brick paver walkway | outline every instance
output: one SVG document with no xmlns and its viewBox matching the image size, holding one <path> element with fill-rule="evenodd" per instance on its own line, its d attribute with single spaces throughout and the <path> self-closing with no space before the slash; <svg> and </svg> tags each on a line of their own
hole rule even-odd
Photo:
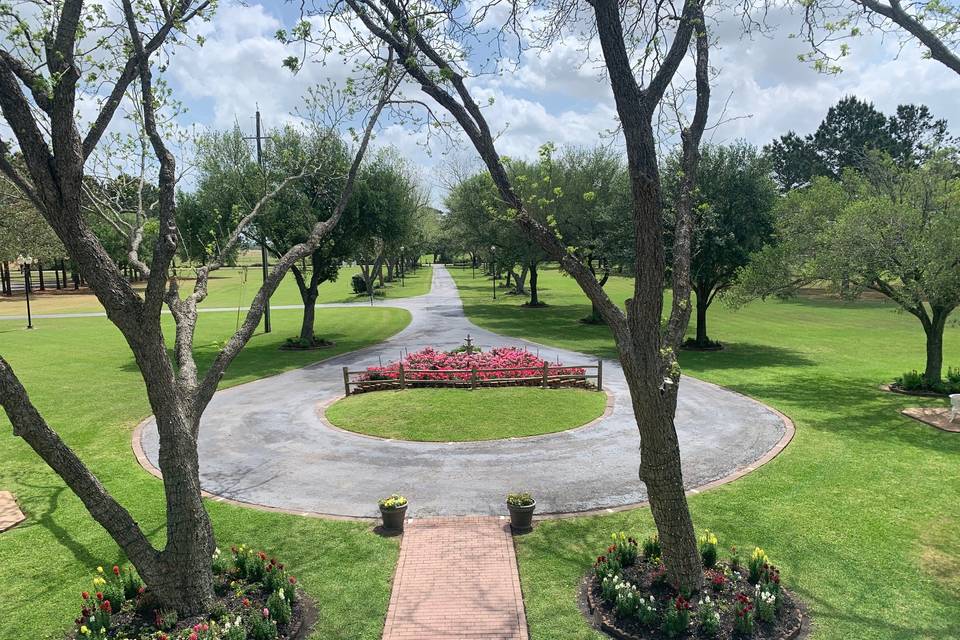
<svg viewBox="0 0 960 640">
<path fill-rule="evenodd" d="M 403 539 L 383 636 L 384 640 L 526 640 L 528 636 L 516 560 L 508 520 L 494 517 L 464 517 L 415 520 L 408 522 Z"/>
</svg>

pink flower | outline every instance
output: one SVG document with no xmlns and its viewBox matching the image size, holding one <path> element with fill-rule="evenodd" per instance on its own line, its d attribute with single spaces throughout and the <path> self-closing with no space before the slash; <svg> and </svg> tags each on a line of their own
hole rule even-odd
<svg viewBox="0 0 960 640">
<path fill-rule="evenodd" d="M 264 618 L 268 618 L 269 616 L 269 612 L 268 608 L 264 607 L 262 611 L 262 614 Z"/>
</svg>

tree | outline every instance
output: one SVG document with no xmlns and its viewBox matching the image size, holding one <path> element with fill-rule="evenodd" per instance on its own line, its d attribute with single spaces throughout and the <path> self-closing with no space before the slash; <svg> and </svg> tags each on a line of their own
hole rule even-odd
<svg viewBox="0 0 960 640">
<path fill-rule="evenodd" d="M 208 612 L 214 599 L 210 557 L 215 547 L 212 526 L 202 501 L 197 444 L 200 419 L 226 369 L 253 334 L 260 321 L 264 305 L 293 263 L 312 252 L 336 224 L 345 206 L 375 123 L 398 79 L 387 63 L 374 85 L 357 87 L 357 96 L 370 96 L 366 120 L 333 217 L 315 226 L 309 239 L 279 259 L 255 296 L 242 324 L 221 348 L 205 372 L 199 371 L 192 352 L 198 305 L 206 298 L 209 278 L 269 200 L 287 186 L 320 167 L 305 167 L 272 187 L 237 224 L 220 254 L 197 268 L 193 290 L 181 297 L 179 281 L 170 268 L 177 249 L 176 202 L 176 162 L 158 128 L 153 73 L 168 41 L 189 37 L 185 30 L 195 18 L 208 15 L 209 3 L 181 0 L 175 4 L 123 1 L 119 17 L 97 5 L 86 8 L 83 0 L 65 0 L 59 3 L 19 3 L 0 12 L 0 24 L 9 37 L 0 50 L 0 107 L 6 131 L 12 131 L 25 171 L 12 162 L 10 142 L 0 138 L 0 170 L 38 210 L 84 275 L 112 323 L 120 330 L 139 368 L 158 428 L 166 511 L 165 547 L 156 549 L 140 526 L 45 420 L 8 363 L 0 357 L 0 401 L 15 431 L 65 482 L 133 563 L 158 605 L 188 615 Z M 83 217 L 83 187 L 87 163 L 134 81 L 138 84 L 141 121 L 157 165 L 157 235 L 149 265 L 140 262 L 147 283 L 142 294 L 131 286 Z M 91 124 L 81 129 L 76 107 L 81 96 L 101 97 Z M 172 354 L 164 339 L 161 319 L 164 305 L 170 310 L 176 329 Z M 330 113 L 355 112 L 345 106 Z"/>
<path fill-rule="evenodd" d="M 399 249 L 411 232 L 419 210 L 425 203 L 411 171 L 395 151 L 386 148 L 380 152 L 374 160 L 364 167 L 350 205 L 349 217 L 360 222 L 351 232 L 353 251 L 365 282 L 368 295 L 374 295 L 374 279 L 383 278 L 382 267 L 391 255 L 399 255 Z"/>
<path fill-rule="evenodd" d="M 802 30 L 812 49 L 810 53 L 800 57 L 801 61 L 810 60 L 818 70 L 835 73 L 842 69 L 836 62 L 850 54 L 850 46 L 845 42 L 837 46 L 836 41 L 860 36 L 865 32 L 861 25 L 866 24 L 868 29 L 897 37 L 903 45 L 912 43 L 924 48 L 924 56 L 937 61 L 956 73 L 960 73 L 960 55 L 956 52 L 960 42 L 960 9 L 953 3 L 936 0 L 916 0 L 905 5 L 899 0 L 854 0 L 850 2 L 839 0 L 817 0 L 802 3 L 804 19 Z"/>
<path fill-rule="evenodd" d="M 574 247 L 570 252 L 552 223 L 542 224 L 531 215 L 497 150 L 493 131 L 466 82 L 472 72 L 464 57 L 484 20 L 487 4 L 464 17 L 460 3 L 398 3 L 393 0 L 345 0 L 352 15 L 368 33 L 356 28 L 349 36 L 353 51 L 379 50 L 381 45 L 394 53 L 423 93 L 432 100 L 426 107 L 428 122 L 443 127 L 435 108 L 447 114 L 476 148 L 514 222 L 576 281 L 598 309 L 613 333 L 630 390 L 640 438 L 641 456 L 640 476 L 648 488 L 651 510 L 659 532 L 668 579 L 679 589 L 697 591 L 704 576 L 685 495 L 674 419 L 680 372 L 674 352 L 686 329 L 689 316 L 690 191 L 695 180 L 699 144 L 706 121 L 709 98 L 708 41 L 701 2 L 687 0 L 679 13 L 664 4 L 635 10 L 610 0 L 590 1 L 590 31 L 595 27 L 615 102 L 626 149 L 631 186 L 631 215 L 635 232 L 635 288 L 625 312 L 609 298 Z M 665 273 L 661 187 L 653 120 L 685 56 L 695 40 L 696 105 L 693 118 L 681 128 L 686 184 L 678 208 L 673 271 L 674 300 L 665 331 L 661 327 Z M 579 8 L 562 3 L 542 7 L 555 17 L 545 19 L 542 40 L 561 36 L 563 25 Z M 668 22 L 672 39 L 662 38 Z"/>
<path fill-rule="evenodd" d="M 620 154 L 604 147 L 597 146 L 593 148 L 567 148 L 562 151 L 557 161 L 555 184 L 561 189 L 562 197 L 558 198 L 555 207 L 555 215 L 561 235 L 570 246 L 577 247 L 588 269 L 602 287 L 606 284 L 613 268 L 631 265 L 634 235 L 630 212 L 629 180 Z M 590 315 L 582 320 L 589 324 L 603 323 L 599 308 L 592 302 Z"/>
<path fill-rule="evenodd" d="M 926 336 L 926 362 L 923 381 L 934 389 L 941 383 L 943 331 L 948 317 L 960 302 L 960 186 L 960 165 L 953 154 L 941 153 L 919 168 L 902 167 L 887 156 L 874 152 L 861 170 L 846 169 L 840 181 L 817 177 L 810 186 L 790 192 L 776 207 L 776 242 L 763 248 L 739 275 L 736 295 L 740 301 L 773 294 L 790 295 L 801 287 L 826 280 L 843 297 L 857 297 L 867 290 L 883 294 L 920 321 Z"/>
<path fill-rule="evenodd" d="M 269 255 L 278 260 L 294 247 L 306 241 L 315 225 L 328 219 L 334 211 L 350 159 L 343 140 L 320 131 L 287 127 L 268 133 L 262 171 L 241 130 L 237 126 L 232 131 L 210 133 L 202 137 L 198 145 L 198 179 L 196 191 L 189 200 L 190 207 L 180 213 L 198 239 L 210 238 L 210 243 L 199 249 L 204 255 L 217 252 L 238 218 L 266 193 L 268 186 L 308 165 L 325 167 L 324 173 L 312 172 L 274 196 L 251 226 L 250 235 L 260 241 L 265 238 Z M 356 226 L 356 210 L 348 207 L 340 222 L 309 255 L 290 266 L 304 307 L 298 340 L 305 345 L 314 345 L 315 306 L 320 283 L 336 279 L 340 263 L 349 255 L 348 238 Z"/>
<path fill-rule="evenodd" d="M 839 179 L 845 168 L 860 166 L 869 150 L 876 150 L 886 153 L 905 166 L 921 163 L 943 145 L 949 142 L 946 120 L 935 120 L 926 105 L 899 105 L 894 116 L 887 117 L 870 103 L 849 95 L 829 109 L 827 114 L 814 133 L 801 138 L 793 130 L 773 142 L 764 149 L 771 159 L 775 178 L 783 191 L 809 184 L 814 177 L 823 176 Z"/>
<path fill-rule="evenodd" d="M 733 284 L 737 271 L 747 265 L 750 256 L 770 241 L 773 230 L 773 208 L 776 198 L 776 188 L 769 176 L 769 162 L 752 146 L 742 141 L 730 146 L 704 146 L 697 179 L 696 202 L 698 214 L 694 227 L 691 262 L 691 284 L 696 297 L 696 336 L 691 345 L 706 349 L 713 345 L 707 333 L 707 310 L 715 299 Z M 674 154 L 668 158 L 665 172 L 667 176 L 677 175 L 681 158 Z M 676 199 L 678 186 L 675 180 L 667 179 L 667 203 Z"/>
</svg>

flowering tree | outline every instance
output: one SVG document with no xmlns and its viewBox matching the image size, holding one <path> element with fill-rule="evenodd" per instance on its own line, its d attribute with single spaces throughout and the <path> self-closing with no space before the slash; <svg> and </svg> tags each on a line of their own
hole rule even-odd
<svg viewBox="0 0 960 640">
<path fill-rule="evenodd" d="M 64 481 L 131 560 L 160 606 L 188 614 L 208 611 L 214 599 L 211 556 L 215 547 L 212 527 L 201 498 L 197 445 L 200 418 L 224 373 L 258 326 L 266 302 L 294 262 L 310 254 L 340 219 L 373 129 L 398 78 L 388 60 L 370 86 L 356 86 L 356 95 L 369 97 L 367 116 L 334 211 L 328 219 L 313 226 L 310 235 L 278 260 L 256 295 L 241 326 L 225 343 L 206 371 L 199 371 L 192 353 L 198 306 L 206 297 L 209 277 L 273 196 L 292 183 L 323 167 L 307 166 L 273 184 L 268 192 L 237 220 L 220 250 L 196 270 L 195 287 L 183 295 L 170 267 L 177 249 L 176 202 L 176 163 L 159 128 L 153 75 L 170 43 L 189 37 L 185 29 L 194 19 L 209 17 L 211 4 L 205 0 L 122 1 L 119 16 L 99 4 L 73 0 L 51 3 L 39 0 L 1 7 L 0 28 L 6 37 L 0 48 L 0 112 L 16 143 L 0 138 L 0 171 L 40 213 L 84 275 L 110 319 L 123 336 L 139 368 L 158 427 L 167 516 L 164 548 L 156 549 L 141 528 L 43 418 L 8 363 L 0 357 L 0 401 L 15 430 Z M 130 256 L 147 279 L 142 295 L 132 287 L 83 216 L 83 189 L 86 166 L 130 88 L 136 83 L 142 127 L 157 163 L 157 233 L 148 265 L 132 244 Z M 160 323 L 164 305 L 171 312 L 176 328 L 173 353 L 169 354 Z M 77 119 L 78 101 L 94 98 L 99 108 L 90 125 Z M 23 169 L 13 159 L 14 149 L 22 156 Z"/>
</svg>

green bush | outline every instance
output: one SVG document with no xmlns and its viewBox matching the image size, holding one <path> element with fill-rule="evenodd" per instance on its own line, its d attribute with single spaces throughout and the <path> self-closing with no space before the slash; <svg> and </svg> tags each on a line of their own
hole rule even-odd
<svg viewBox="0 0 960 640">
<path fill-rule="evenodd" d="M 353 292 L 358 295 L 367 293 L 367 286 L 364 277 L 360 274 L 354 274 L 351 279 L 351 284 Z"/>
</svg>

